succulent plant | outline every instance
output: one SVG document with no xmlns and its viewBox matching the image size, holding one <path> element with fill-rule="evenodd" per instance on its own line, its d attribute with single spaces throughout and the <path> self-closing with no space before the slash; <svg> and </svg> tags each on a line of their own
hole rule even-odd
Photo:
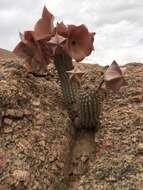
<svg viewBox="0 0 143 190">
<path fill-rule="evenodd" d="M 86 26 L 84 25 L 77 26 L 73 25 L 65 25 L 63 22 L 57 23 L 55 27 L 53 22 L 54 16 L 44 6 L 42 17 L 38 21 L 35 26 L 33 31 L 25 31 L 24 34 L 20 34 L 21 41 L 18 44 L 13 51 L 16 54 L 24 59 L 27 67 L 28 71 L 34 73 L 40 72 L 41 73 L 45 73 L 47 69 L 47 65 L 51 63 L 51 59 L 52 60 L 58 72 L 59 78 L 65 101 L 70 117 L 75 127 L 92 128 L 99 126 L 100 122 L 100 115 L 102 104 L 103 99 L 106 93 L 106 89 L 119 90 L 121 86 L 125 85 L 125 81 L 123 77 L 121 69 L 115 61 L 107 69 L 105 72 L 97 71 L 94 75 L 94 79 L 92 84 L 83 79 L 86 78 L 83 71 L 78 70 L 73 64 L 72 59 L 79 61 L 83 60 L 87 55 L 88 57 L 94 48 L 93 45 L 95 32 L 89 32 Z M 88 79 L 90 79 L 90 73 L 88 73 Z M 105 88 L 103 90 L 103 83 Z"/>
</svg>

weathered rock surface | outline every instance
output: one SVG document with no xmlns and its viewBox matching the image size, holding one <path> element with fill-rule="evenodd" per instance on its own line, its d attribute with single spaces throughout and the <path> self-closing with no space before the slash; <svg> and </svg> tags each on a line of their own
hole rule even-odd
<svg viewBox="0 0 143 190">
<path fill-rule="evenodd" d="M 19 59 L 14 59 L 11 58 L 7 59 L 0 59 L 0 185 L 1 183 L 0 189 L 36 189 L 34 190 L 42 189 L 58 189 L 60 185 L 62 189 L 64 183 L 65 169 L 67 161 L 66 162 L 70 149 L 70 140 L 71 136 L 70 131 L 70 121 L 64 105 L 59 86 L 55 78 L 48 76 L 51 78 L 36 77 L 31 74 L 28 74 L 25 69 L 20 63 Z"/>
<path fill-rule="evenodd" d="M 104 102 L 103 111 L 101 118 L 101 128 L 95 134 L 91 131 L 81 131 L 75 137 L 73 131 L 62 95 L 56 73 L 52 66 L 48 75 L 44 77 L 37 77 L 27 72 L 20 59 L 13 57 L 0 56 L 0 190 L 20 190 L 24 189 L 31 190 L 69 190 L 142 190 L 143 188 L 143 64 L 128 64 L 125 74 L 128 84 L 129 85 L 121 89 L 119 93 L 110 93 L 108 99 Z M 85 64 L 79 66 L 83 69 L 94 75 L 94 70 L 98 65 L 91 65 Z"/>
<path fill-rule="evenodd" d="M 128 83 L 128 86 L 124 87 L 117 93 L 110 93 L 108 99 L 104 102 L 103 109 L 103 113 L 101 119 L 101 127 L 95 135 L 95 151 L 92 155 L 88 160 L 88 166 L 85 172 L 82 168 L 83 174 L 82 172 L 73 178 L 71 185 L 69 189 L 72 190 L 76 189 L 79 190 L 83 189 L 86 190 L 94 189 L 99 190 L 143 190 L 143 65 L 134 63 L 126 65 L 125 77 Z"/>
</svg>

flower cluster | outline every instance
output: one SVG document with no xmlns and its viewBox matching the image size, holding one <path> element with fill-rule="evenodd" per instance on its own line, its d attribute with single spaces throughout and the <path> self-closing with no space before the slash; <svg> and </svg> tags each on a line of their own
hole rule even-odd
<svg viewBox="0 0 143 190">
<path fill-rule="evenodd" d="M 64 50 L 69 56 L 77 61 L 81 61 L 82 60 L 91 53 L 94 48 L 93 46 L 94 38 L 95 33 L 90 33 L 86 27 L 85 25 L 76 26 L 74 25 L 68 25 L 66 26 L 63 22 L 57 23 L 55 27 L 54 24 L 54 16 L 48 11 L 46 7 L 44 7 L 43 11 L 42 16 L 35 25 L 34 30 L 32 31 L 25 31 L 22 35 L 20 32 L 20 36 L 21 40 L 15 48 L 13 52 L 19 56 L 25 59 L 25 60 L 28 64 L 31 70 L 35 70 L 35 69 L 37 65 L 40 69 L 42 68 L 46 68 L 47 64 L 49 64 L 51 59 L 54 57 L 58 47 L 62 47 Z"/>
</svg>

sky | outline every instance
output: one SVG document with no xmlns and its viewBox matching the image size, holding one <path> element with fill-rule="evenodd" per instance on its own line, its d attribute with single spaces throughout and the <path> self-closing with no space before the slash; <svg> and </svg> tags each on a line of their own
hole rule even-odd
<svg viewBox="0 0 143 190">
<path fill-rule="evenodd" d="M 0 48 L 11 50 L 14 48 L 19 41 L 19 32 L 22 32 L 26 30 L 32 30 L 37 20 L 41 17 L 43 7 L 45 4 L 48 9 L 55 17 L 55 22 L 60 21 L 59 22 L 63 20 L 65 24 L 74 24 L 76 25 L 85 24 L 88 28 L 90 32 L 96 32 L 94 44 L 95 49 L 90 56 L 85 59 L 84 62 L 93 63 L 97 63 L 101 65 L 106 65 L 111 64 L 112 61 L 115 60 L 122 65 L 126 63 L 133 62 L 143 62 L 143 0 L 113 0 L 115 1 L 107 0 L 0 0 Z"/>
</svg>

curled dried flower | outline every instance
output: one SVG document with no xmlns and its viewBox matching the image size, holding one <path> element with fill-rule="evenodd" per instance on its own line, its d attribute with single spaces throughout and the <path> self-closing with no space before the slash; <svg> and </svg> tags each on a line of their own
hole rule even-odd
<svg viewBox="0 0 143 190">
<path fill-rule="evenodd" d="M 106 87 L 115 91 L 119 90 L 121 87 L 127 85 L 127 83 L 124 78 L 122 72 L 122 71 L 116 61 L 113 61 L 111 65 L 108 68 L 105 73 L 104 78 L 105 83 Z"/>
<path fill-rule="evenodd" d="M 19 33 L 20 35 L 20 37 L 21 41 L 25 44 L 29 44 L 30 42 L 33 43 L 34 41 L 34 32 L 32 31 L 26 31 L 22 34 L 23 33 Z"/>
<path fill-rule="evenodd" d="M 34 36 L 35 40 L 39 40 L 47 38 L 50 39 L 51 36 L 54 29 L 54 23 L 53 25 L 54 16 L 49 12 L 45 6 L 44 5 L 43 14 L 42 12 L 42 17 L 36 24 L 34 30 Z"/>
<path fill-rule="evenodd" d="M 94 38 L 95 33 L 90 33 L 87 28 L 83 25 L 77 26 L 73 25 L 69 25 L 68 28 L 68 39 L 66 44 L 65 49 L 71 57 L 75 59 L 76 61 L 80 61 L 82 60 L 92 52 L 92 50 L 94 50 L 93 44 Z"/>
<path fill-rule="evenodd" d="M 20 33 L 21 42 L 19 43 L 18 44 L 13 51 L 14 53 L 25 60 L 26 66 L 29 72 L 31 72 L 36 73 L 40 71 L 45 72 L 46 70 L 46 66 L 49 64 L 50 60 L 50 55 L 52 51 L 51 52 L 49 48 L 50 47 L 46 48 L 47 44 L 45 42 L 49 40 L 53 34 L 54 28 L 53 22 L 54 16 L 48 11 L 46 7 L 44 7 L 42 15 L 42 18 L 36 23 L 34 31 L 25 31 L 24 34 L 22 34 Z"/>
<path fill-rule="evenodd" d="M 63 47 L 63 46 L 65 43 L 66 42 L 66 38 L 65 38 L 57 33 L 56 32 L 55 36 L 51 37 L 51 38 L 47 43 L 47 45 L 48 43 L 52 50 L 54 56 L 55 55 L 56 49 L 59 47 Z"/>
<path fill-rule="evenodd" d="M 57 22 L 56 31 L 57 33 L 62 36 L 66 38 L 68 37 L 68 29 L 64 23 L 62 22 L 58 23 Z"/>
<path fill-rule="evenodd" d="M 72 25 L 70 25 L 66 26 L 63 22 L 57 23 L 56 27 L 54 27 L 53 20 L 54 20 L 54 16 L 48 11 L 46 7 L 44 7 L 43 11 L 42 16 L 38 21 L 35 26 L 34 31 L 25 31 L 24 34 L 20 34 L 21 41 L 20 42 L 15 48 L 13 51 L 15 54 L 23 58 L 24 58 L 26 64 L 28 69 L 28 71 L 36 73 L 40 71 L 46 71 L 46 70 L 51 58 L 53 59 L 53 56 L 55 56 L 55 52 L 59 53 L 61 49 L 69 56 L 77 61 L 80 61 L 90 54 L 93 49 L 94 33 L 90 33 L 87 28 L 83 25 L 78 26 Z M 59 48 L 56 47 L 61 47 Z"/>
<path fill-rule="evenodd" d="M 49 57 L 45 57 L 44 54 L 44 52 L 42 52 L 41 45 L 39 42 L 33 41 L 34 42 L 30 41 L 29 41 L 22 36 L 23 40 L 24 41 L 19 42 L 18 44 L 13 51 L 14 53 L 25 60 L 26 66 L 29 72 L 36 72 L 40 70 L 45 70 L 46 65 L 49 63 Z"/>
</svg>

